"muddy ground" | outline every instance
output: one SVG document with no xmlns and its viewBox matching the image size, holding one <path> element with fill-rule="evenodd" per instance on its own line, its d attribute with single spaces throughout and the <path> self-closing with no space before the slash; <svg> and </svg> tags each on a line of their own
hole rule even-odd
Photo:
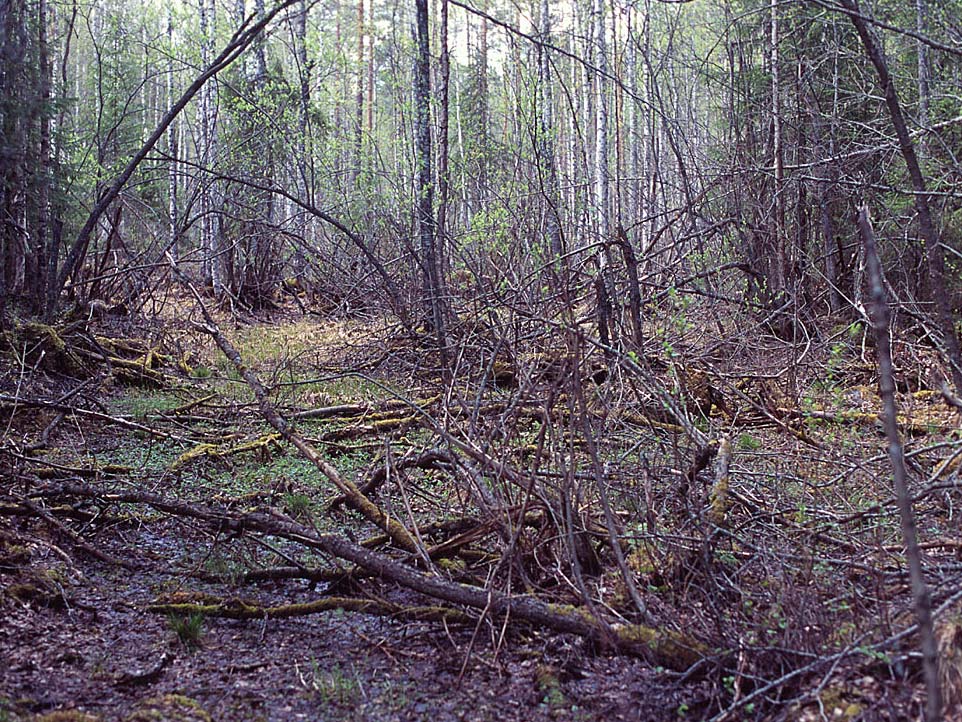
<svg viewBox="0 0 962 722">
<path fill-rule="evenodd" d="M 678 686 L 675 677 L 631 658 L 600 656 L 575 638 L 534 633 L 508 635 L 498 651 L 491 645 L 502 630 L 484 624 L 475 637 L 471 628 L 440 630 L 435 626 L 341 612 L 259 622 L 205 619 L 195 649 L 180 640 L 166 617 L 143 611 L 159 592 L 188 588 L 222 593 L 224 589 L 190 580 L 184 562 L 194 548 L 191 530 L 171 520 L 112 528 L 95 536 L 102 548 L 138 567 L 133 571 L 82 558 L 65 561 L 36 529 L 17 529 L 19 539 L 31 538 L 29 568 L 0 567 L 0 584 L 6 588 L 0 637 L 0 688 L 8 719 L 72 709 L 107 720 L 132 719 L 149 708 L 164 708 L 156 719 L 273 720 L 433 720 L 676 719 L 687 710 L 696 711 L 709 692 L 700 685 Z M 270 582 L 242 592 L 267 604 L 314 600 L 319 592 L 304 582 Z M 44 589 L 18 600 L 16 585 L 31 585 Z M 51 586 L 36 584 L 45 575 Z"/>
</svg>

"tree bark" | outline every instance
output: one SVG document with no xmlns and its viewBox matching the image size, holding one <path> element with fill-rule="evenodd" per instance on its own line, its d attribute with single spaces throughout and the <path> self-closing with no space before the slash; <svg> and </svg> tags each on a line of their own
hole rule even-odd
<svg viewBox="0 0 962 722">
<path fill-rule="evenodd" d="M 299 88 L 298 145 L 298 162 L 299 180 L 305 197 L 309 202 L 313 202 L 313 179 L 310 174 L 309 154 L 311 153 L 309 131 L 310 88 L 312 65 L 308 57 L 307 42 L 307 18 L 308 10 L 306 0 L 299 0 L 299 5 L 296 17 L 295 42 L 296 46 L 295 50 L 298 66 Z"/>
<path fill-rule="evenodd" d="M 612 288 L 610 280 L 610 255 L 607 244 L 611 241 L 610 222 L 610 179 L 608 165 L 608 114 L 605 81 L 607 74 L 607 63 L 604 16 L 604 0 L 593 0 L 592 7 L 595 76 L 594 97 L 595 152 L 594 163 L 594 206 L 596 221 L 596 241 L 599 245 L 596 257 L 597 266 L 596 297 L 599 338 L 605 346 L 610 345 L 614 330 L 612 322 Z"/>
<path fill-rule="evenodd" d="M 224 284 L 220 271 L 222 264 L 222 259 L 218 257 L 218 241 L 213 217 L 214 211 L 213 193 L 210 184 L 204 183 L 200 191 L 201 241 L 205 278 L 216 296 L 220 294 Z M 216 127 L 214 113 L 215 98 L 214 87 L 211 83 L 206 83 L 201 89 L 201 101 L 198 108 L 198 119 L 201 146 L 198 150 L 198 156 L 207 167 L 211 165 L 216 143 Z M 200 23 L 202 63 L 205 67 L 209 64 L 214 42 L 215 8 L 213 0 L 200 0 Z"/>
<path fill-rule="evenodd" d="M 557 165 L 555 151 L 555 135 L 553 100 L 551 82 L 551 65 L 547 47 L 551 42 L 551 25 L 550 6 L 548 0 L 540 0 L 540 43 L 537 48 L 538 56 L 538 121 L 537 125 L 538 141 L 537 147 L 541 169 L 539 181 L 542 187 L 542 194 L 545 200 L 544 225 L 548 257 L 552 263 L 563 255 L 559 209 L 560 201 L 557 191 Z"/>
<path fill-rule="evenodd" d="M 51 192 L 52 174 L 51 151 L 51 119 L 50 104 L 52 100 L 52 69 L 48 37 L 48 7 L 47 0 L 38 0 L 38 35 L 40 75 L 40 125 L 38 208 L 37 233 L 37 249 L 38 253 L 34 304 L 38 312 L 42 310 L 48 293 L 47 288 L 54 283 L 59 251 L 58 239 L 51 226 Z"/>
<path fill-rule="evenodd" d="M 919 125 L 924 131 L 930 122 L 929 113 L 929 98 L 930 94 L 929 81 L 928 46 L 920 38 L 917 42 L 917 63 L 919 106 Z M 916 30 L 920 36 L 925 34 L 927 30 L 927 9 L 926 0 L 916 0 Z"/>
<path fill-rule="evenodd" d="M 443 277 L 446 266 L 446 247 L 448 211 L 450 196 L 450 179 L 449 158 L 450 94 L 449 90 L 450 78 L 449 27 L 449 0 L 441 0 L 439 83 L 440 118 L 438 126 L 438 175 L 439 197 L 437 215 L 437 235 L 435 240 L 438 259 L 439 277 Z"/>
<path fill-rule="evenodd" d="M 772 131 L 772 161 L 774 172 L 774 190 L 773 194 L 774 214 L 772 232 L 776 256 L 776 289 L 780 292 L 786 291 L 788 284 L 788 255 L 786 245 L 785 223 L 784 180 L 780 91 L 779 21 L 778 12 L 778 0 L 771 0 L 770 14 L 771 109 Z"/>
<path fill-rule="evenodd" d="M 179 256 L 178 231 L 178 132 L 176 119 L 170 125 L 167 131 L 168 175 L 168 193 L 169 233 L 168 242 L 171 255 L 176 261 Z M 168 4 L 167 17 L 167 30 L 168 52 L 166 97 L 168 108 L 173 107 L 175 101 L 174 88 L 174 29 L 173 6 Z"/>
<path fill-rule="evenodd" d="M 354 174 L 356 178 L 360 172 L 364 163 L 363 156 L 363 140 L 364 118 L 365 88 L 365 15 L 364 0 L 357 0 L 357 42 L 355 116 L 355 161 Z"/>
<path fill-rule="evenodd" d="M 445 345 L 445 333 L 436 242 L 437 226 L 433 208 L 434 186 L 432 167 L 432 147 L 430 117 L 430 99 L 431 93 L 428 15 L 427 0 L 416 0 L 416 40 L 418 49 L 415 78 L 415 115 L 416 187 L 417 191 L 416 212 L 418 221 L 423 294 L 430 331 L 437 337 L 439 348 L 443 349 Z"/>
</svg>

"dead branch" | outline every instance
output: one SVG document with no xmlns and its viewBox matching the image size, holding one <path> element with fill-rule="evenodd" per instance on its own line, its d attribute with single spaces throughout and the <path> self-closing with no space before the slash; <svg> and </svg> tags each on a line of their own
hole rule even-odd
<svg viewBox="0 0 962 722">
<path fill-rule="evenodd" d="M 466 624 L 473 621 L 470 616 L 460 611 L 438 606 L 421 606 L 407 607 L 380 600 L 333 596 L 319 599 L 312 602 L 265 607 L 254 601 L 235 598 L 219 599 L 210 595 L 203 595 L 202 599 L 195 601 L 177 601 L 153 603 L 146 607 L 146 612 L 183 615 L 200 614 L 207 616 L 241 620 L 262 619 L 285 619 L 337 610 L 341 610 L 414 621 Z"/>
<path fill-rule="evenodd" d="M 73 406 L 55 401 L 23 398 L 6 394 L 0 394 L 0 411 L 8 411 L 14 414 L 20 407 L 35 408 L 45 408 L 89 418 L 102 422 L 113 424 L 148 434 L 157 437 L 182 442 L 187 442 L 185 438 L 170 433 L 157 430 L 122 417 L 114 416 L 105 413 Z"/>
<path fill-rule="evenodd" d="M 41 519 L 70 541 L 73 546 L 88 555 L 104 563 L 136 571 L 136 565 L 116 558 L 99 550 L 86 542 L 77 534 L 44 509 L 29 500 L 23 499 L 18 503 L 24 510 Z"/>
<path fill-rule="evenodd" d="M 392 465 L 392 472 L 398 472 L 413 468 L 428 469 L 435 469 L 453 466 L 457 463 L 452 454 L 441 449 L 432 449 L 416 453 L 410 452 Z M 388 474 L 388 464 L 383 464 L 369 476 L 369 477 L 359 488 L 362 493 L 369 496 L 377 491 L 387 478 Z M 334 511 L 346 501 L 346 497 L 342 494 L 327 502 L 326 507 L 328 512 Z"/>
<path fill-rule="evenodd" d="M 270 424 L 344 494 L 349 504 L 373 524 L 387 533 L 399 547 L 411 553 L 417 553 L 419 548 L 416 541 L 403 524 L 385 514 L 359 490 L 352 481 L 343 477 L 335 467 L 323 459 L 317 450 L 293 429 L 289 423 L 278 413 L 270 401 L 266 390 L 257 377 L 244 363 L 239 353 L 223 334 L 211 316 L 198 292 L 185 280 L 185 284 L 199 304 L 206 323 L 201 329 L 212 337 L 217 345 L 253 391 L 262 415 Z"/>
<path fill-rule="evenodd" d="M 82 485 L 64 484 L 39 489 L 34 493 L 44 496 L 76 496 L 101 499 L 111 503 L 141 503 L 168 514 L 203 521 L 223 533 L 253 532 L 283 538 L 352 563 L 376 576 L 443 601 L 480 610 L 486 609 L 497 617 L 517 620 L 556 631 L 581 636 L 619 653 L 642 657 L 674 670 L 684 670 L 714 656 L 708 647 L 682 632 L 642 625 L 618 625 L 613 627 L 576 607 L 548 604 L 532 597 L 507 594 L 491 588 L 485 589 L 458 583 L 419 571 L 381 554 L 371 551 L 344 537 L 329 533 L 321 533 L 278 514 L 255 512 L 236 514 L 218 510 L 199 504 L 189 504 L 142 492 L 104 492 Z"/>
</svg>

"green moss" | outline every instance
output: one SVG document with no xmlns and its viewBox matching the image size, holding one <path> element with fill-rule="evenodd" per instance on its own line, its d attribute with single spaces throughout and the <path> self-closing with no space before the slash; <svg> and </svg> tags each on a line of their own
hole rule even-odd
<svg viewBox="0 0 962 722">
<path fill-rule="evenodd" d="M 831 719 L 845 721 L 854 719 L 860 716 L 863 710 L 860 704 L 847 700 L 848 691 L 843 688 L 835 686 L 825 689 L 819 696 L 820 701 Z"/>
<path fill-rule="evenodd" d="M 60 710 L 37 716 L 32 718 L 33 722 L 101 722 L 99 717 L 87 714 L 78 710 Z"/>
<path fill-rule="evenodd" d="M 539 665 L 536 670 L 535 677 L 535 683 L 540 696 L 542 706 L 546 707 L 552 717 L 569 707 L 569 703 L 562 689 L 560 681 L 555 670 L 548 665 Z"/>
<path fill-rule="evenodd" d="M 709 649 L 689 636 L 669 629 L 658 629 L 642 625 L 621 625 L 614 628 L 620 642 L 629 647 L 647 651 L 656 663 L 674 670 L 686 670 L 710 653 Z"/>
<path fill-rule="evenodd" d="M 136 710 L 124 719 L 124 722 L 212 722 L 212 717 L 201 706 L 196 700 L 182 695 L 174 694 L 170 694 L 149 699 L 140 704 Z"/>
</svg>

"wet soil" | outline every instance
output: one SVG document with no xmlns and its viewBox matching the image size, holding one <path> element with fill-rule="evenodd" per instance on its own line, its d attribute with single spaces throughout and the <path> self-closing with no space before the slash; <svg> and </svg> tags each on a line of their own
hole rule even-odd
<svg viewBox="0 0 962 722">
<path fill-rule="evenodd" d="M 502 629 L 483 624 L 479 630 L 448 628 L 338 611 L 284 620 L 244 621 L 205 618 L 197 649 L 190 649 L 173 633 L 169 619 L 143 610 L 159 593 L 177 590 L 205 591 L 205 585 L 190 578 L 180 566 L 206 541 L 177 520 L 163 519 L 136 527 L 130 525 L 104 530 L 96 538 L 99 547 L 139 568 L 128 570 L 72 554 L 65 560 L 61 547 L 34 523 L 16 530 L 19 541 L 27 540 L 28 563 L 0 567 L 3 623 L 0 627 L 0 696 L 7 718 L 26 719 L 60 710 L 78 710 L 105 720 L 137 719 L 145 709 L 160 713 L 154 719 L 280 720 L 599 720 L 678 719 L 678 712 L 696 708 L 706 692 L 698 687 L 678 687 L 670 676 L 637 660 L 599 656 L 574 638 L 511 633 L 496 647 Z M 300 580 L 244 587 L 242 594 L 266 604 L 309 601 L 324 592 Z M 19 599 L 9 591 L 32 586 L 40 591 Z"/>
</svg>

